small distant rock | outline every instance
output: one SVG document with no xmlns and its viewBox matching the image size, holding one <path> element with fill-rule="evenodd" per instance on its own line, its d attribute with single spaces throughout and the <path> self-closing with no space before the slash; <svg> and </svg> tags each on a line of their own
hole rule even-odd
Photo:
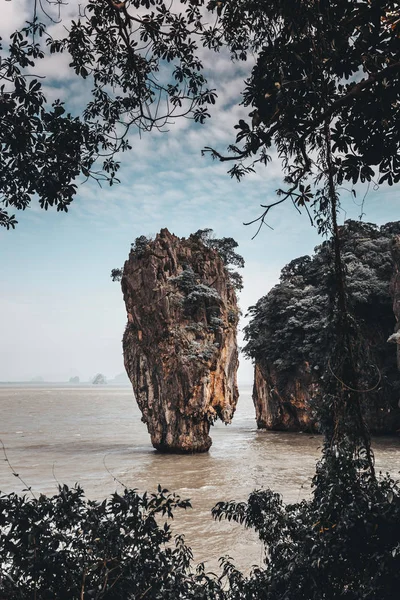
<svg viewBox="0 0 400 600">
<path fill-rule="evenodd" d="M 126 373 L 124 372 L 122 372 L 114 377 L 114 379 L 109 383 L 120 384 L 130 384 L 130 381 Z"/>
<path fill-rule="evenodd" d="M 99 373 L 94 378 L 92 382 L 92 384 L 97 385 L 102 385 L 107 384 L 107 382 L 106 378 L 103 374 Z"/>
</svg>

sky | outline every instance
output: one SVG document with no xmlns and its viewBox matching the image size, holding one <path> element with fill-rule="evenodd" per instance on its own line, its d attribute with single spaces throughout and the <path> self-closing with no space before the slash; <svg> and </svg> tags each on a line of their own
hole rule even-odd
<svg viewBox="0 0 400 600">
<path fill-rule="evenodd" d="M 176 121 L 166 133 L 153 132 L 140 137 L 134 131 L 131 137 L 132 150 L 121 157 L 120 185 L 99 187 L 95 182 L 82 184 L 68 214 L 42 210 L 34 202 L 26 212 L 16 213 L 19 223 L 14 231 L 0 230 L 0 381 L 25 381 L 40 376 L 47 381 L 65 381 L 76 374 L 85 382 L 101 371 L 110 379 L 124 370 L 121 341 L 126 321 L 126 313 L 119 284 L 110 281 L 111 268 L 122 266 L 128 255 L 131 244 L 138 235 L 154 236 L 163 226 L 182 238 L 201 228 L 212 228 L 217 237 L 234 237 L 246 262 L 243 272 L 244 287 L 239 299 L 243 315 L 240 327 L 244 327 L 246 310 L 278 282 L 281 268 L 295 257 L 310 253 L 321 240 L 305 214 L 300 215 L 288 202 L 271 212 L 268 222 L 272 229 L 264 227 L 254 240 L 255 227 L 242 225 L 260 214 L 260 204 L 274 201 L 276 189 L 283 185 L 281 165 L 276 157 L 268 166 L 247 177 L 239 183 L 229 177 L 226 165 L 201 156 L 202 147 L 212 146 L 222 151 L 234 140 L 234 124 L 250 110 L 239 106 L 240 95 L 249 66 L 232 62 L 228 56 L 220 55 L 208 62 L 208 79 L 218 90 L 218 99 L 210 120 L 203 127 L 187 120 Z M 87 85 L 75 79 L 68 67 L 68 57 L 56 57 L 42 65 L 40 74 L 47 76 L 46 87 L 48 98 L 55 99 L 60 93 L 66 94 L 70 111 L 78 111 L 87 96 Z M 397 191 L 382 185 L 379 189 L 369 189 L 364 204 L 364 220 L 379 224 L 398 219 Z M 4 37 L 29 17 L 28 0 L 0 0 L 0 36 Z M 340 219 L 360 217 L 360 199 L 368 189 L 360 188 L 356 199 L 343 189 Z M 247 383 L 252 381 L 252 364 L 240 356 L 239 382 Z M 64 16 L 72 15 L 76 7 L 71 1 Z M 239 331 L 239 346 L 243 345 L 243 332 Z"/>
</svg>

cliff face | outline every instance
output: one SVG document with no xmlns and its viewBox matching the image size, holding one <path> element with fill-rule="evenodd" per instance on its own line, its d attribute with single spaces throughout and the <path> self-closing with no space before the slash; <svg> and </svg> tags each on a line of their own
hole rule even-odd
<svg viewBox="0 0 400 600">
<path fill-rule="evenodd" d="M 163 228 L 154 240 L 132 250 L 125 264 L 121 283 L 128 319 L 123 341 L 125 367 L 132 384 L 135 396 L 155 448 L 165 452 L 203 452 L 208 450 L 212 442 L 209 434 L 210 426 L 217 417 L 227 424 L 232 420 L 238 398 L 237 379 L 238 355 L 236 339 L 238 315 L 236 295 L 227 270 L 216 251 L 207 247 L 194 236 L 182 240 Z"/>
<path fill-rule="evenodd" d="M 283 269 L 280 282 L 250 310 L 252 320 L 245 330 L 247 342 L 245 352 L 255 362 L 255 378 L 253 397 L 258 427 L 275 430 L 310 431 L 319 429 L 316 414 L 323 399 L 321 391 L 324 377 L 331 375 L 329 362 L 330 352 L 335 332 L 329 317 L 332 294 L 331 245 L 327 241 L 317 248 L 315 256 L 296 259 Z M 397 322 L 395 333 L 389 340 L 397 342 L 398 362 L 400 366 L 400 223 L 389 223 L 379 229 L 372 225 L 348 221 L 341 230 L 343 257 L 347 272 L 347 286 L 351 308 L 368 350 L 367 360 L 369 371 L 363 370 L 362 389 L 371 390 L 363 395 L 363 412 L 371 433 L 395 433 L 400 427 L 400 413 L 398 402 L 400 387 L 393 345 L 386 343 L 394 328 L 393 306 Z"/>
<path fill-rule="evenodd" d="M 324 400 L 321 393 L 321 371 L 312 371 L 308 363 L 304 362 L 287 372 L 282 373 L 276 367 L 261 360 L 255 362 L 253 396 L 258 428 L 271 430 L 317 432 L 319 427 L 315 411 L 316 405 Z M 395 363 L 393 353 L 386 344 L 388 327 L 382 330 L 370 323 L 370 328 L 363 327 L 363 334 L 370 348 L 370 359 L 373 365 L 376 378 L 369 387 L 374 388 L 375 381 L 378 385 L 364 396 L 363 414 L 371 434 L 398 433 L 400 426 L 400 413 L 398 403 L 399 387 L 394 368 Z M 399 361 L 399 336 L 395 335 L 397 344 L 397 356 Z"/>
<path fill-rule="evenodd" d="M 254 372 L 253 401 L 255 406 L 257 427 L 263 429 L 289 431 L 315 431 L 317 427 L 316 421 L 312 414 L 310 402 L 313 393 L 316 389 L 318 384 L 314 381 L 306 363 L 297 368 L 297 373 L 284 382 L 277 371 L 269 365 L 256 362 Z"/>
</svg>

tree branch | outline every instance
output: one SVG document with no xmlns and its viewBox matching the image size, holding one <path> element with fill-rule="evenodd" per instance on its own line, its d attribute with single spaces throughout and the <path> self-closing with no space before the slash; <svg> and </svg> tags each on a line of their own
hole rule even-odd
<svg viewBox="0 0 400 600">
<path fill-rule="evenodd" d="M 352 87 L 347 94 L 339 98 L 324 111 L 309 127 L 307 132 L 303 134 L 301 140 L 304 140 L 316 126 L 321 124 L 326 120 L 333 116 L 336 111 L 344 106 L 356 96 L 357 96 L 365 89 L 371 86 L 376 82 L 382 80 L 391 75 L 400 69 L 400 61 L 399 61 L 387 67 L 381 71 L 371 74 L 368 79 L 364 79 Z"/>
</svg>

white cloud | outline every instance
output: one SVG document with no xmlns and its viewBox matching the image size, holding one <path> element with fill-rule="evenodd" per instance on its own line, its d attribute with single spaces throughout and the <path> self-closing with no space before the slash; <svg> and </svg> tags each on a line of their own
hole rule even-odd
<svg viewBox="0 0 400 600">
<path fill-rule="evenodd" d="M 61 54 L 46 55 L 43 59 L 37 61 L 35 68 L 33 69 L 35 74 L 41 77 L 46 77 L 47 85 L 63 82 L 67 84 L 76 77 L 75 74 L 69 66 L 71 59 L 69 55 L 65 53 Z M 65 94 L 65 90 L 59 90 L 59 93 Z"/>
<path fill-rule="evenodd" d="M 274 152 L 272 162 L 238 184 L 225 173 L 232 163 L 220 163 L 200 155 L 203 146 L 213 146 L 222 153 L 235 138 L 234 124 L 241 118 L 246 118 L 250 109 L 239 106 L 244 75 L 249 66 L 232 62 L 227 54 L 220 53 L 206 69 L 214 75 L 209 84 L 217 86 L 219 95 L 211 120 L 201 127 L 188 120 L 177 121 L 166 135 L 155 132 L 141 136 L 132 131 L 132 151 L 121 156 L 121 186 L 99 188 L 93 181 L 81 186 L 68 214 L 44 213 L 35 203 L 30 210 L 19 215 L 20 224 L 15 232 L 4 232 L 0 238 L 2 294 L 0 308 L 1 354 L 0 379 L 11 378 L 11 374 L 58 374 L 76 366 L 88 376 L 100 370 L 111 376 L 122 370 L 121 338 L 125 317 L 123 302 L 118 285 L 112 285 L 109 276 L 111 268 L 121 265 L 127 257 L 131 242 L 141 234 L 155 233 L 165 226 L 178 235 L 185 236 L 199 228 L 212 227 L 218 237 L 231 236 L 240 241 L 239 251 L 245 256 L 244 287 L 240 301 L 244 313 L 276 282 L 281 268 L 294 257 L 311 252 L 318 239 L 306 216 L 299 216 L 290 203 L 277 207 L 269 216 L 268 222 L 275 230 L 263 229 L 255 240 L 250 240 L 257 226 L 244 227 L 242 222 L 251 220 L 261 213 L 260 205 L 275 200 L 275 190 L 282 185 L 281 163 Z M 50 101 L 65 91 L 71 111 L 78 112 L 89 96 L 91 82 L 70 78 L 65 57 L 58 62 L 42 63 L 50 77 L 46 82 L 45 91 Z M 397 218 L 397 198 L 390 188 L 382 188 L 379 193 L 371 191 L 365 204 L 368 219 L 381 222 Z M 7 9 L 1 27 L 15 27 L 18 21 L 26 18 L 28 3 L 16 0 L 9 3 L 1 0 Z M 347 216 L 357 216 L 360 209 L 343 194 Z M 251 377 L 251 365 L 242 362 L 243 379 Z M 75 1 L 65 8 L 70 17 L 78 6 Z M 52 26 L 53 33 L 61 31 L 59 26 Z M 208 52 L 201 50 L 206 61 Z"/>
<path fill-rule="evenodd" d="M 28 0 L 0 0 L 1 4 L 0 36 L 6 41 L 10 34 L 24 25 L 25 21 L 30 18 L 30 12 Z"/>
</svg>

